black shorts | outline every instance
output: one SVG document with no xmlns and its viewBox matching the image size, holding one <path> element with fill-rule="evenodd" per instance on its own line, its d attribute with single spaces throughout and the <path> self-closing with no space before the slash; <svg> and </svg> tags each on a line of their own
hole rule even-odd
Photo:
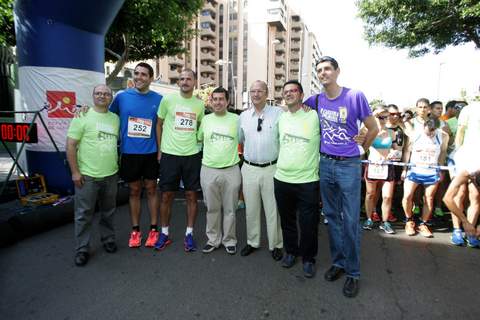
<svg viewBox="0 0 480 320">
<path fill-rule="evenodd" d="M 143 179 L 151 180 L 155 180 L 158 178 L 159 170 L 159 166 L 157 158 L 157 153 L 143 154 L 121 154 L 120 177 L 126 182 L 132 182 L 137 181 Z"/>
<path fill-rule="evenodd" d="M 161 191 L 178 191 L 180 180 L 182 180 L 186 191 L 196 191 L 200 189 L 200 179 L 201 161 L 202 157 L 200 152 L 196 154 L 187 156 L 180 156 L 162 153 L 160 164 L 160 179 L 159 186 Z"/>
</svg>

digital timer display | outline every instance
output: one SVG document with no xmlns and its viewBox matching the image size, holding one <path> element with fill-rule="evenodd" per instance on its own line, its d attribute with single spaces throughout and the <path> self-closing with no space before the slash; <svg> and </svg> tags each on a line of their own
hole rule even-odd
<svg viewBox="0 0 480 320">
<path fill-rule="evenodd" d="M 35 123 L 32 124 L 32 128 L 27 136 L 27 133 L 31 124 L 29 123 L 8 123 L 0 122 L 0 140 L 7 142 L 17 142 L 21 143 L 25 140 L 26 143 L 38 143 L 37 128 L 37 124 Z"/>
</svg>

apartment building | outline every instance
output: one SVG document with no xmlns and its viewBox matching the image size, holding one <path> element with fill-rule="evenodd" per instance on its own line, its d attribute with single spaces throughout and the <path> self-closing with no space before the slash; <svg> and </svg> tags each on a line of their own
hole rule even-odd
<svg viewBox="0 0 480 320">
<path fill-rule="evenodd" d="M 185 43 L 187 53 L 149 61 L 154 68 L 156 81 L 171 84 L 177 83 L 182 68 L 191 68 L 198 73 L 197 88 L 221 85 L 231 92 L 231 104 L 238 109 L 248 108 L 249 99 L 249 87 L 256 79 L 267 82 L 269 91 L 268 100 L 278 104 L 282 103 L 282 87 L 286 80 L 298 80 L 303 84 L 306 96 L 319 91 L 321 87 L 315 71 L 315 62 L 321 55 L 321 51 L 313 33 L 309 32 L 307 27 L 301 16 L 290 9 L 286 0 L 207 0 L 193 23 L 198 32 L 197 37 Z M 132 68 L 135 62 L 126 66 Z"/>
</svg>

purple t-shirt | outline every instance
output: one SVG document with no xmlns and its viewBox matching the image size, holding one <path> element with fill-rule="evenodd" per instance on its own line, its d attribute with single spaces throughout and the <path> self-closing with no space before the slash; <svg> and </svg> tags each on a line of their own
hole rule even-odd
<svg viewBox="0 0 480 320">
<path fill-rule="evenodd" d="M 358 134 L 361 123 L 364 119 L 372 114 L 366 98 L 362 92 L 343 87 L 340 96 L 335 99 L 331 100 L 326 97 L 325 93 L 318 94 L 318 110 L 316 104 L 316 94 L 310 97 L 303 103 L 317 111 L 321 129 L 321 137 L 320 152 L 332 155 L 349 157 L 360 156 L 360 151 L 358 145 L 352 138 Z"/>
</svg>

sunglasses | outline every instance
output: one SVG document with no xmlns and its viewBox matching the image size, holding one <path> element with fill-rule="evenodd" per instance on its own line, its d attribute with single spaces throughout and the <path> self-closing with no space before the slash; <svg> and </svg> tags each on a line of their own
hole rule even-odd
<svg viewBox="0 0 480 320">
<path fill-rule="evenodd" d="M 389 113 L 390 116 L 400 116 L 400 113 Z"/>
<path fill-rule="evenodd" d="M 388 119 L 388 116 L 377 116 L 377 119 L 381 120 L 385 120 Z"/>
<path fill-rule="evenodd" d="M 257 132 L 260 132 L 262 130 L 262 126 L 263 120 L 262 118 L 258 118 L 257 128 Z"/>
</svg>

